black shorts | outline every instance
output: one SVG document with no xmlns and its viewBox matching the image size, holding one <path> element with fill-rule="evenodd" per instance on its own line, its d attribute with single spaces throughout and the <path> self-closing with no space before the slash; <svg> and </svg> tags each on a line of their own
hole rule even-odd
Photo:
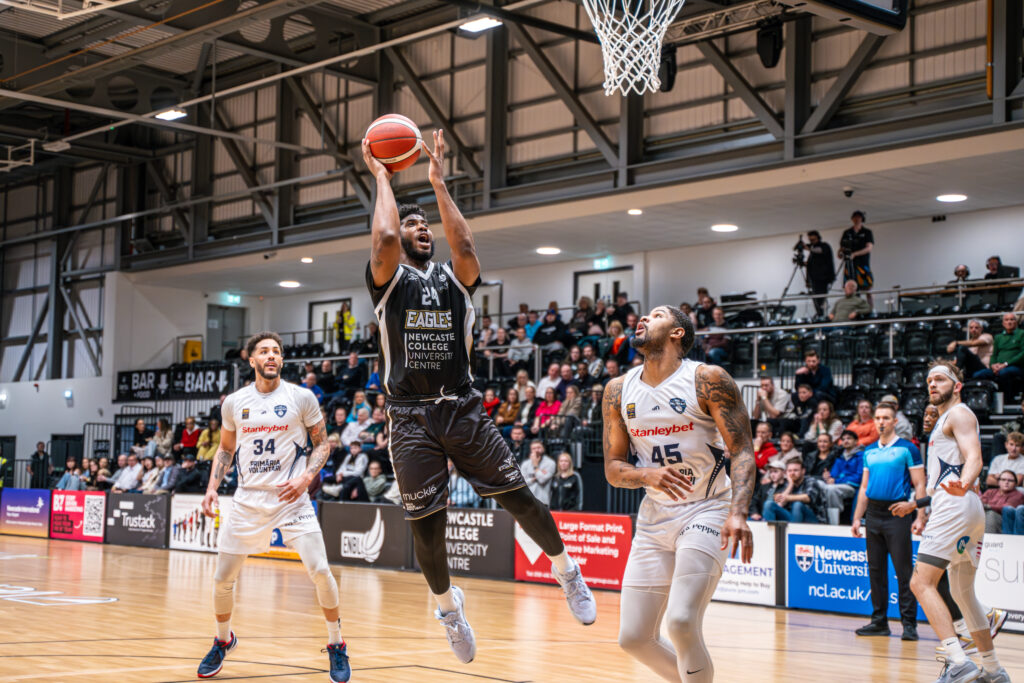
<svg viewBox="0 0 1024 683">
<path fill-rule="evenodd" d="M 411 404 L 388 401 L 387 412 L 390 429 L 390 454 L 407 519 L 419 519 L 447 507 L 448 479 L 447 458 L 451 458 L 456 468 L 481 496 L 491 496 L 526 486 L 518 464 L 494 423 L 484 412 L 481 393 L 473 389 L 464 395 L 449 399 Z"/>
</svg>

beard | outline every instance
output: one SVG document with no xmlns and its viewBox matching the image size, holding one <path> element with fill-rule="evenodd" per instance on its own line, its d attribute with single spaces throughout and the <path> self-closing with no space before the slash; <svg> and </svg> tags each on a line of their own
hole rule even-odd
<svg viewBox="0 0 1024 683">
<path fill-rule="evenodd" d="M 416 262 L 423 263 L 431 260 L 434 254 L 434 244 L 432 240 L 429 249 L 425 251 L 418 248 L 413 240 L 402 237 L 400 241 L 402 247 L 407 257 Z"/>
<path fill-rule="evenodd" d="M 929 400 L 930 404 L 938 406 L 943 404 L 949 401 L 952 397 L 954 393 L 952 387 L 948 392 L 940 393 L 937 399 L 932 398 L 929 394 Z"/>
<path fill-rule="evenodd" d="M 280 372 L 279 368 L 275 368 L 272 370 L 267 370 L 265 366 L 257 365 L 256 367 L 256 371 L 263 379 L 270 380 L 276 379 L 280 376 Z"/>
</svg>

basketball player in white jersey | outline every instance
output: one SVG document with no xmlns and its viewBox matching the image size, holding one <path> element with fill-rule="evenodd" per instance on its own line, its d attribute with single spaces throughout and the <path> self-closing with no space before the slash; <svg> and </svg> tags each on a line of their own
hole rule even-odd
<svg viewBox="0 0 1024 683">
<path fill-rule="evenodd" d="M 940 414 L 928 443 L 927 492 L 930 499 L 916 501 L 919 508 L 930 504 L 931 508 L 918 550 L 918 559 L 911 582 L 912 589 L 945 651 L 945 665 L 936 683 L 967 683 L 975 680 L 990 683 L 1009 683 L 1009 676 L 996 659 L 986 610 L 976 598 L 974 584 L 985 528 L 985 514 L 975 486 L 983 465 L 978 422 L 970 408 L 961 402 L 962 376 L 956 365 L 946 361 L 936 361 L 930 368 L 927 378 L 930 403 L 938 408 Z M 956 634 L 951 616 L 937 589 L 942 573 L 947 571 L 952 596 L 962 613 L 982 663 L 981 669 L 967 657 Z"/>
<path fill-rule="evenodd" d="M 736 384 L 722 368 L 685 359 L 695 339 L 691 318 L 675 307 L 661 305 L 640 319 L 632 344 L 644 357 L 644 363 L 606 385 L 603 403 L 605 471 L 609 483 L 617 487 L 647 489 L 638 513 L 636 533 L 622 582 L 619 645 L 664 679 L 689 683 L 711 683 L 714 669 L 703 640 L 702 617 L 720 578 L 731 541 L 734 553 L 741 548 L 742 562 L 750 562 L 753 541 L 746 520 L 756 474 L 749 419 Z M 670 641 L 660 637 L 662 620 L 667 624 Z M 732 483 L 725 471 L 726 460 L 731 460 Z M 637 465 L 629 463 L 630 454 L 636 457 Z"/>
<path fill-rule="evenodd" d="M 238 641 L 229 624 L 234 604 L 234 585 L 247 555 L 268 551 L 273 529 L 278 528 L 286 545 L 298 553 L 315 586 L 317 598 L 326 620 L 331 682 L 349 681 L 350 671 L 346 646 L 340 635 L 338 586 L 328 564 L 324 540 L 306 489 L 329 457 L 326 429 L 317 400 L 309 389 L 280 380 L 283 342 L 275 332 L 262 332 L 251 336 L 246 345 L 250 364 L 255 370 L 255 382 L 229 395 L 222 405 L 221 439 L 202 506 L 208 517 L 217 516 L 218 498 L 217 489 L 238 455 L 238 487 L 233 498 L 231 512 L 221 529 L 214 583 L 214 606 L 218 630 L 213 646 L 199 666 L 198 677 L 209 678 L 220 672 L 227 653 L 234 649 Z M 304 462 L 308 437 L 312 442 L 312 451 Z"/>
</svg>

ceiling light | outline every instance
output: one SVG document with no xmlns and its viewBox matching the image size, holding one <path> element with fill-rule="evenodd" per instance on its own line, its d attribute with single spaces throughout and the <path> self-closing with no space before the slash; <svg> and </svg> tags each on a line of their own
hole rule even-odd
<svg viewBox="0 0 1024 683">
<path fill-rule="evenodd" d="M 187 115 L 185 111 L 176 109 L 171 109 L 155 115 L 155 118 L 167 121 L 174 121 L 186 117 Z"/>
<path fill-rule="evenodd" d="M 739 229 L 737 225 L 731 224 L 716 224 L 711 226 L 712 231 L 724 233 L 733 232 L 737 231 Z"/>
<path fill-rule="evenodd" d="M 307 264 L 313 263 L 313 258 L 311 257 L 302 257 L 300 260 L 302 263 Z"/>
<path fill-rule="evenodd" d="M 540 247 L 536 249 L 536 253 L 543 255 L 556 255 L 561 253 L 561 249 L 557 247 Z"/>
<path fill-rule="evenodd" d="M 502 22 L 489 17 L 484 17 L 461 24 L 458 29 L 472 33 L 478 33 L 502 25 Z"/>
<path fill-rule="evenodd" d="M 635 209 L 630 209 L 626 212 L 632 216 L 637 216 L 642 215 L 643 212 L 642 209 L 634 208 Z"/>
<path fill-rule="evenodd" d="M 287 288 L 296 288 L 300 286 L 299 282 L 292 280 L 285 280 L 278 283 L 280 287 Z"/>
<path fill-rule="evenodd" d="M 967 198 L 967 196 L 962 194 L 944 194 L 936 197 L 937 201 L 945 203 L 956 203 L 965 201 Z"/>
</svg>

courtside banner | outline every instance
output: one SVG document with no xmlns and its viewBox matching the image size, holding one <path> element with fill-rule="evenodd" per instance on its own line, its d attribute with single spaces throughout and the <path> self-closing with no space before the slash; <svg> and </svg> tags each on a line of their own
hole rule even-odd
<svg viewBox="0 0 1024 683">
<path fill-rule="evenodd" d="M 743 564 L 738 550 L 736 558 L 728 557 L 723 573 L 712 600 L 774 606 L 776 602 L 775 531 L 767 522 L 751 520 L 748 524 L 752 533 L 754 553 L 750 564 Z"/>
<path fill-rule="evenodd" d="M 50 537 L 55 539 L 76 540 L 102 543 L 104 539 L 104 520 L 106 493 L 99 491 L 55 491 L 52 493 Z"/>
<path fill-rule="evenodd" d="M 267 552 L 253 555 L 251 557 L 264 557 L 276 559 L 299 560 L 301 559 L 298 553 L 287 547 L 283 540 L 283 536 L 278 528 L 274 528 L 272 532 L 270 547 Z M 312 500 L 313 508 L 319 520 L 318 504 L 317 500 Z"/>
<path fill-rule="evenodd" d="M 870 615 L 872 610 L 865 538 L 851 536 L 849 526 L 839 526 L 804 524 L 787 524 L 787 607 L 802 608 L 850 614 Z M 888 564 L 889 586 L 888 617 L 899 619 L 896 575 L 890 558 Z M 926 621 L 923 611 L 918 607 L 918 621 Z M 919 538 L 912 541 L 915 560 Z"/>
<path fill-rule="evenodd" d="M 514 521 L 511 515 L 503 510 L 478 509 L 448 507 L 447 512 L 446 543 L 448 568 L 452 574 L 508 579 L 513 579 L 513 533 Z M 413 556 L 414 568 L 420 569 Z"/>
<path fill-rule="evenodd" d="M 157 495 L 114 493 L 107 496 L 106 542 L 112 544 L 158 548 L 166 548 L 168 543 L 168 534 L 172 495 Z"/>
<path fill-rule="evenodd" d="M 619 515 L 554 511 L 553 515 L 567 551 L 579 564 L 588 585 L 593 588 L 621 589 L 621 582 L 631 546 L 633 531 L 632 519 L 627 515 Z M 551 573 L 551 562 L 544 554 L 541 548 L 516 523 L 515 528 L 515 580 L 549 583 L 557 583 Z"/>
<path fill-rule="evenodd" d="M 232 501 L 231 496 L 219 496 L 219 511 L 217 517 L 211 518 L 203 514 L 201 504 L 204 496 L 200 494 L 176 494 L 171 497 L 169 547 L 173 549 L 212 552 L 217 552 L 219 533 L 231 511 Z"/>
<path fill-rule="evenodd" d="M 975 583 L 978 599 L 983 605 L 1007 610 L 1008 616 L 1004 628 L 1009 631 L 1024 632 L 1024 536 L 1014 535 L 985 534 L 983 548 Z"/>
<path fill-rule="evenodd" d="M 353 565 L 404 569 L 412 567 L 412 541 L 408 523 L 404 520 L 404 511 L 402 507 L 390 504 L 327 502 L 320 505 L 320 520 L 329 562 Z"/>
<path fill-rule="evenodd" d="M 0 494 L 0 534 L 40 537 L 44 538 L 48 537 L 50 516 L 51 491 L 46 489 L 25 489 L 3 488 Z"/>
</svg>

